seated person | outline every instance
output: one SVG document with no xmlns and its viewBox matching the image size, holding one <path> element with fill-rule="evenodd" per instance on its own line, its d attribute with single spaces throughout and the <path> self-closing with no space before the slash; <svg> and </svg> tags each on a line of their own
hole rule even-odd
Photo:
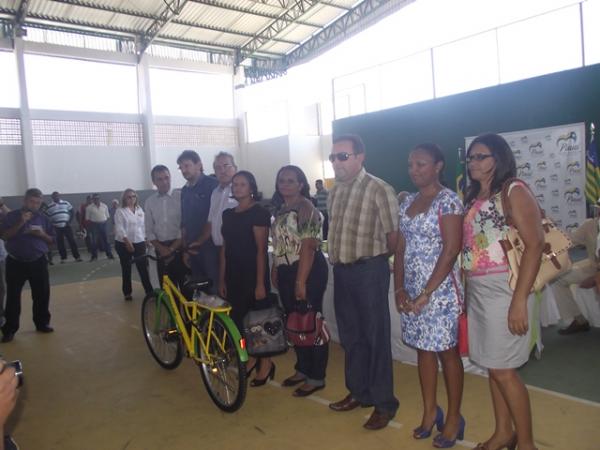
<svg viewBox="0 0 600 450">
<path fill-rule="evenodd" d="M 599 218 L 597 213 L 595 218 L 586 219 L 570 236 L 575 246 L 584 246 L 587 253 L 587 259 L 574 263 L 572 269 L 558 278 L 551 284 L 561 319 L 566 326 L 559 329 L 558 334 L 565 335 L 588 331 L 590 326 L 587 320 L 582 314 L 574 298 L 570 285 L 576 284 L 583 288 L 590 288 L 595 285 L 594 278 L 597 268 L 597 241 L 599 226 Z M 595 207 L 598 213 L 600 210 L 600 198 Z"/>
</svg>

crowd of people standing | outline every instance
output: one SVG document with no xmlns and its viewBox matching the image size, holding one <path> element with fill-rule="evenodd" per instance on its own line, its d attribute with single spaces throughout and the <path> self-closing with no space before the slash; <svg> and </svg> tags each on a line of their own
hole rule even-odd
<svg viewBox="0 0 600 450">
<path fill-rule="evenodd" d="M 516 175 L 516 164 L 510 147 L 500 135 L 488 134 L 475 138 L 466 152 L 470 186 L 464 202 L 441 182 L 445 163 L 443 153 L 437 145 L 425 143 L 415 147 L 408 157 L 408 174 L 417 191 L 403 196 L 400 205 L 393 187 L 365 170 L 366 149 L 360 137 L 351 134 L 334 138 L 330 159 L 337 180 L 329 192 L 318 179 L 316 197 L 310 197 L 310 184 L 301 168 L 291 165 L 281 167 L 275 178 L 275 193 L 268 209 L 262 202 L 254 174 L 238 169 L 232 155 L 222 151 L 213 160 L 214 177 L 207 176 L 198 153 L 186 149 L 176 161 L 187 184 L 181 189 L 172 189 L 169 169 L 161 164 L 152 169 L 151 178 L 156 190 L 141 208 L 135 190 L 125 189 L 119 206 L 111 213 L 95 194 L 80 211 L 80 224 L 89 230 L 91 259 L 97 258 L 98 241 L 110 259 L 112 254 L 106 231 L 107 222 L 114 220 L 115 246 L 122 269 L 122 289 L 125 300 L 132 300 L 131 265 L 135 261 L 146 295 L 152 291 L 147 262 L 138 258 L 150 243 L 160 258 L 156 266 L 160 281 L 165 273 L 181 286 L 181 267 L 188 266 L 193 275 L 213 279 L 213 290 L 232 304 L 231 316 L 240 329 L 246 312 L 269 300 L 272 286 L 277 289 L 286 312 L 308 307 L 321 312 L 329 272 L 326 258 L 333 267 L 335 317 L 345 357 L 345 383 L 349 394 L 328 406 L 339 413 L 361 407 L 375 408 L 363 427 L 374 431 L 386 427 L 400 405 L 394 393 L 389 302 L 390 271 L 389 256 L 394 255 L 393 276 L 396 308 L 401 317 L 403 342 L 418 351 L 418 375 L 423 402 L 421 422 L 413 431 L 414 439 L 429 439 L 435 426 L 438 431 L 431 444 L 447 449 L 463 438 L 467 422 L 461 411 L 464 369 L 457 349 L 459 316 L 466 311 L 469 318 L 470 359 L 489 371 L 489 382 L 496 423 L 492 435 L 476 448 L 534 450 L 528 391 L 515 370 L 528 360 L 533 296 L 530 292 L 538 269 L 544 241 L 540 214 L 534 197 L 521 180 L 511 181 Z M 56 194 L 45 215 L 39 213 L 42 192 L 33 188 L 26 192 L 23 209 L 6 213 L 0 229 L 7 248 L 6 269 L 8 296 L 2 342 L 9 342 L 19 328 L 20 294 L 25 280 L 31 283 L 37 331 L 50 332 L 49 289 L 46 253 L 53 240 L 67 238 L 74 257 L 80 261 L 69 225 L 74 210 Z M 325 387 L 329 346 L 295 347 L 295 372 L 283 381 L 283 387 L 297 386 L 292 395 L 303 398 Z M 525 250 L 515 290 L 509 288 L 507 261 L 499 243 L 508 226 L 500 197 L 506 182 L 512 222 L 524 240 Z M 260 387 L 275 376 L 275 362 L 270 358 L 250 358 L 246 372 L 256 374 L 250 385 Z M 440 407 L 436 393 L 439 362 L 446 387 L 447 408 Z M 327 257 L 322 250 L 323 236 L 328 236 Z M 61 260 L 67 258 L 64 243 L 59 245 Z M 269 264 L 268 237 L 272 237 L 272 256 Z"/>
</svg>

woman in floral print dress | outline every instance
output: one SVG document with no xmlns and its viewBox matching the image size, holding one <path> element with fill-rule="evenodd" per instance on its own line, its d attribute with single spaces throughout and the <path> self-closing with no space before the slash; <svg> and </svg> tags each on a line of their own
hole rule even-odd
<svg viewBox="0 0 600 450">
<path fill-rule="evenodd" d="M 403 342 L 417 350 L 419 374 L 424 407 L 421 423 L 413 432 L 414 439 L 428 438 L 435 424 L 440 432 L 434 439 L 433 446 L 445 448 L 453 446 L 457 438 L 462 440 L 465 424 L 460 412 L 463 384 L 463 366 L 457 347 L 458 318 L 463 308 L 463 292 L 456 261 L 462 245 L 462 204 L 457 195 L 441 185 L 440 176 L 444 167 L 444 156 L 436 144 L 420 144 L 409 155 L 409 174 L 413 183 L 420 191 L 415 194 L 410 194 L 400 207 L 400 236 L 395 258 L 396 306 L 401 313 Z M 446 422 L 436 399 L 438 364 L 438 356 L 441 361 L 448 398 Z"/>
</svg>

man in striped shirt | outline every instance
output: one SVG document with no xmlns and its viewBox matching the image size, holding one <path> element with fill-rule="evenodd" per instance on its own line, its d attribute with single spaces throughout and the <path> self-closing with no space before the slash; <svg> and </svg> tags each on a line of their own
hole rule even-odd
<svg viewBox="0 0 600 450">
<path fill-rule="evenodd" d="M 64 240 L 67 239 L 73 256 L 77 262 L 82 262 L 75 240 L 72 229 L 70 225 L 74 213 L 72 205 L 67 201 L 60 198 L 60 193 L 56 191 L 51 194 L 52 201 L 48 206 L 45 212 L 54 227 L 56 235 L 56 241 L 61 259 L 61 264 L 65 262 L 67 258 L 67 253 Z"/>
<path fill-rule="evenodd" d="M 361 138 L 352 134 L 334 138 L 332 152 L 329 157 L 335 173 L 336 182 L 329 195 L 328 206 L 330 221 L 328 247 L 330 261 L 334 266 L 334 303 L 340 340 L 345 352 L 345 379 L 349 394 L 342 400 L 328 405 L 334 411 L 348 411 L 360 406 L 375 406 L 374 411 L 363 427 L 372 430 L 384 428 L 396 413 L 399 403 L 393 392 L 393 383 L 389 305 L 388 300 L 390 276 L 388 257 L 395 249 L 398 236 L 398 203 L 393 188 L 383 181 L 366 172 L 363 166 L 365 158 L 365 148 Z"/>
</svg>

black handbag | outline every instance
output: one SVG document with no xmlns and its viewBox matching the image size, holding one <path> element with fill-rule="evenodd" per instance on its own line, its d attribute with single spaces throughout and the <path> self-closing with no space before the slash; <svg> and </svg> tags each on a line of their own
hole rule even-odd
<svg viewBox="0 0 600 450">
<path fill-rule="evenodd" d="M 275 294 L 270 294 L 267 299 L 259 300 L 255 302 L 255 307 L 246 314 L 243 321 L 243 331 L 246 342 L 247 353 L 252 356 L 271 356 L 283 353 L 287 351 L 287 343 L 284 330 L 284 314 L 282 309 Z"/>
</svg>

